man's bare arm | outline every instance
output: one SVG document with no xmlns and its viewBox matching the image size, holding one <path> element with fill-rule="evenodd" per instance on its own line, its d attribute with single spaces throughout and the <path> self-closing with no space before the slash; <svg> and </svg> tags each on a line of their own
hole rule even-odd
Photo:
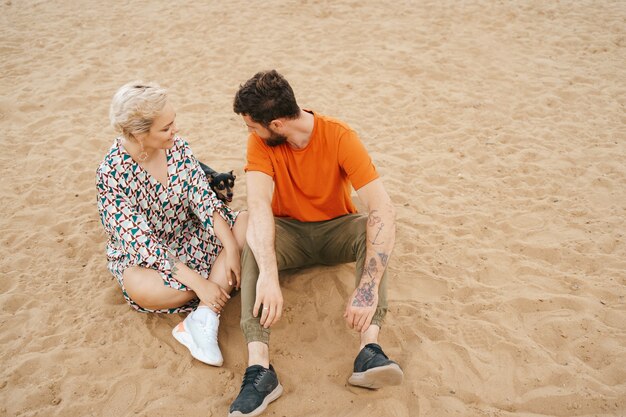
<svg viewBox="0 0 626 417">
<path fill-rule="evenodd" d="M 273 193 L 273 179 L 266 174 L 255 171 L 250 171 L 246 174 L 247 183 L 249 219 L 246 237 L 248 244 L 254 255 L 259 268 L 259 276 L 257 284 L 257 294 L 253 311 L 254 317 L 258 316 L 259 308 L 263 306 L 261 314 L 261 324 L 267 328 L 279 320 L 282 315 L 283 300 L 278 281 L 278 271 L 275 250 L 275 224 L 271 206 L 271 201 Z"/>
<path fill-rule="evenodd" d="M 358 285 L 350 301 L 346 311 L 346 317 L 350 326 L 362 331 L 366 330 L 370 323 L 377 306 L 378 298 L 378 289 L 395 243 L 395 209 L 380 179 L 376 179 L 357 190 L 357 194 L 368 210 L 368 217 L 366 229 L 367 240 L 366 247 L 366 257 L 363 272 Z"/>
</svg>

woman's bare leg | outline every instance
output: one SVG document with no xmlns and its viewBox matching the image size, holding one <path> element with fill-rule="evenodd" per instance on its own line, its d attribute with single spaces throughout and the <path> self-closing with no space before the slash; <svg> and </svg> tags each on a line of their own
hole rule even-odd
<svg viewBox="0 0 626 417">
<path fill-rule="evenodd" d="M 130 298 L 137 304 L 143 308 L 153 310 L 176 308 L 184 305 L 196 297 L 195 292 L 191 291 L 180 291 L 164 285 L 163 280 L 158 272 L 152 269 L 140 267 L 130 267 L 124 273 L 123 278 L 126 291 Z M 229 292 L 233 289 L 228 283 L 224 265 L 225 259 L 224 253 L 221 252 L 212 266 L 209 279 Z M 245 243 L 248 213 L 244 210 L 238 216 L 232 230 L 240 252 Z"/>
<path fill-rule="evenodd" d="M 179 307 L 184 305 L 196 297 L 195 292 L 191 291 L 181 291 L 164 285 L 164 282 L 158 271 L 148 268 L 134 266 L 125 270 L 123 276 L 124 286 L 129 297 L 142 308 L 152 310 L 167 309 Z"/>
</svg>

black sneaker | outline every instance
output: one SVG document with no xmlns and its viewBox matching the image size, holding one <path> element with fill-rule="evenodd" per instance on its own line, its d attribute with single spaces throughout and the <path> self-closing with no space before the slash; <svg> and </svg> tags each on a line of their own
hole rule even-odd
<svg viewBox="0 0 626 417">
<path fill-rule="evenodd" d="M 279 398 L 283 391 L 283 387 L 279 382 L 276 374 L 272 366 L 268 369 L 260 365 L 253 365 L 246 369 L 239 395 L 231 405 L 229 412 L 228 417 L 247 416 L 257 416 L 263 412 L 267 407 L 269 403 Z"/>
<path fill-rule="evenodd" d="M 378 344 L 370 343 L 365 346 L 359 353 L 354 362 L 354 371 L 348 382 L 353 385 L 372 389 L 376 389 L 389 385 L 399 385 L 403 379 L 403 372 L 397 363 L 389 359 Z"/>
</svg>

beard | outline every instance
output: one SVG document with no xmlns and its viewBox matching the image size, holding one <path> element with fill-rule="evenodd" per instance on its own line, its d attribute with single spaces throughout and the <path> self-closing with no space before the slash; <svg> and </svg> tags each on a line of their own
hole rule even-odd
<svg viewBox="0 0 626 417">
<path fill-rule="evenodd" d="M 279 134 L 268 128 L 271 134 L 269 138 L 265 139 L 264 140 L 267 145 L 271 147 L 275 147 L 283 144 L 287 142 L 287 137 Z"/>
</svg>

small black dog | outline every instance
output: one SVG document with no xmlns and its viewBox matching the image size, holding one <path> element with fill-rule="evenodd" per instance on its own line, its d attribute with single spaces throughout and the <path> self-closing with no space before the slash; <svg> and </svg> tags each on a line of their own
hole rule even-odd
<svg viewBox="0 0 626 417">
<path fill-rule="evenodd" d="M 199 163 L 209 182 L 211 189 L 216 193 L 216 197 L 227 204 L 233 201 L 233 190 L 235 183 L 236 176 L 234 175 L 232 170 L 227 173 L 219 173 L 214 170 L 201 162 Z"/>
</svg>

